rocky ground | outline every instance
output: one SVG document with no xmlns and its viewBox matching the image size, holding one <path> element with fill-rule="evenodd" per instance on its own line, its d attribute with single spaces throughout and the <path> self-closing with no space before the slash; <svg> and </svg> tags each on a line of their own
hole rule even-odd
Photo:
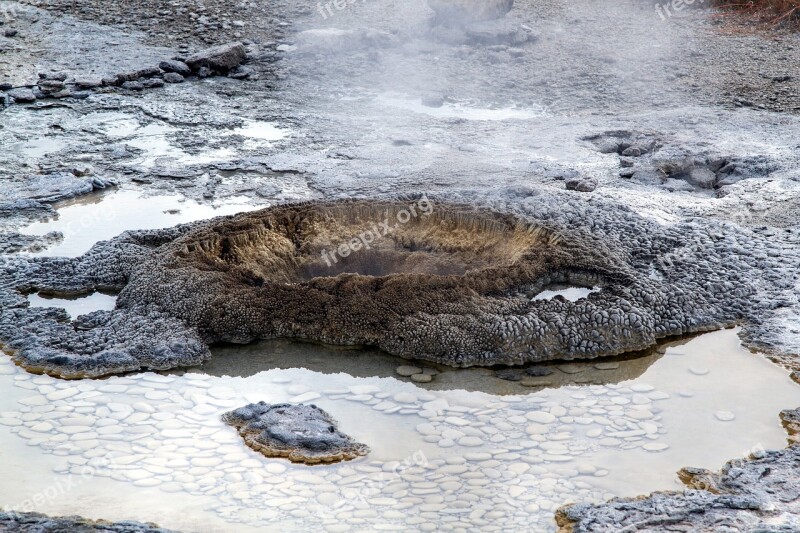
<svg viewBox="0 0 800 533">
<path fill-rule="evenodd" d="M 78 517 L 59 517 L 55 518 L 36 513 L 0 512 L 0 530 L 16 533 L 170 533 L 169 530 L 163 529 L 151 524 L 143 524 L 131 521 L 113 523 L 104 521 L 93 521 Z"/>
<path fill-rule="evenodd" d="M 191 228 L 128 235 L 99 246 L 85 258 L 72 260 L 30 259 L 17 252 L 41 250 L 65 237 L 58 233 L 32 237 L 22 231 L 29 222 L 53 217 L 60 201 L 124 189 L 147 195 L 179 194 L 206 204 L 245 197 L 258 206 L 313 199 L 394 197 L 411 192 L 429 192 L 449 201 L 481 205 L 580 231 L 627 257 L 640 282 L 653 290 L 639 296 L 666 295 L 676 322 L 661 318 L 670 330 L 696 331 L 744 320 L 743 340 L 797 371 L 800 338 L 797 216 L 800 212 L 800 116 L 800 36 L 788 33 L 733 32 L 709 11 L 688 9 L 662 20 L 650 2 L 519 1 L 503 20 L 456 27 L 435 24 L 434 14 L 422 0 L 365 2 L 326 12 L 295 2 L 107 2 L 102 1 L 0 2 L 0 207 L 1 327 L 5 343 L 16 337 L 15 346 L 51 343 L 56 358 L 64 347 L 86 349 L 86 338 L 107 350 L 108 360 L 136 370 L 146 343 L 149 368 L 179 356 L 197 364 L 206 352 L 192 330 L 156 308 L 134 315 L 123 310 L 84 317 L 73 323 L 59 310 L 28 309 L 24 293 L 43 288 L 122 289 L 142 248 L 155 248 Z M 745 468 L 745 478 L 769 464 L 784 477 L 796 471 L 793 450 L 762 456 Z M 587 524 L 603 513 L 597 524 L 626 520 L 614 503 L 597 511 L 581 507 L 570 518 Z M 790 482 L 766 487 L 783 495 L 788 513 L 797 494 Z M 722 497 L 698 492 L 691 505 L 718 509 Z M 701 519 L 732 520 L 731 529 L 753 525 L 724 510 Z M 653 510 L 644 503 L 630 511 L 634 523 Z M 685 499 L 664 495 L 665 505 L 686 508 Z M 660 522 L 648 525 L 652 531 L 681 526 Z M 18 338 L 21 323 L 28 339 Z M 230 45 L 209 53 L 211 45 Z"/>
</svg>

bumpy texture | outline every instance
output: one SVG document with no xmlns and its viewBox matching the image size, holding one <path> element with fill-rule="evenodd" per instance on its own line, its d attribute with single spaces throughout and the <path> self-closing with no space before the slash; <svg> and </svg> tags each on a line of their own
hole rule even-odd
<svg viewBox="0 0 800 533">
<path fill-rule="evenodd" d="M 268 457 L 277 457 L 286 458 L 291 461 L 309 464 L 328 463 L 354 459 L 368 454 L 369 449 L 366 445 L 355 442 L 351 437 L 340 432 L 336 427 L 336 422 L 328 413 L 314 405 L 299 405 L 285 404 L 269 405 L 262 401 L 225 413 L 222 418 L 224 422 L 236 428 L 248 446 Z"/>
<path fill-rule="evenodd" d="M 562 507 L 555 516 L 562 533 L 661 532 L 687 531 L 696 532 L 794 532 L 800 530 L 800 480 L 797 473 L 800 468 L 800 446 L 794 445 L 783 451 L 759 452 L 747 460 L 735 460 L 726 464 L 720 473 L 713 473 L 704 469 L 684 468 L 678 474 L 690 488 L 683 492 L 658 492 L 644 498 L 620 498 L 598 505 L 581 504 Z M 784 411 L 781 415 L 791 434 L 797 427 L 790 425 L 799 418 L 796 411 Z"/>
<path fill-rule="evenodd" d="M 63 377 L 91 377 L 143 369 L 162 369 L 199 364 L 209 356 L 208 342 L 244 342 L 273 337 L 293 337 L 344 345 L 375 345 L 393 354 L 455 366 L 515 364 L 560 359 L 585 359 L 644 349 L 663 337 L 715 329 L 747 318 L 753 325 L 784 303 L 790 284 L 776 255 L 764 252 L 769 242 L 728 225 L 704 222 L 663 227 L 614 204 L 566 204 L 556 195 L 538 194 L 525 199 L 471 198 L 474 208 L 433 199 L 433 214 L 416 216 L 367 248 L 333 258 L 339 247 L 419 200 L 347 201 L 289 205 L 163 230 L 128 232 L 75 259 L 7 259 L 0 271 L 0 339 L 24 368 Z M 120 291 L 116 310 L 96 312 L 71 322 L 61 310 L 29 308 L 22 294 L 37 291 L 59 295 L 78 295 L 97 290 Z M 579 301 L 531 299 L 552 282 L 603 288 Z M 769 348 L 771 329 L 745 330 L 750 343 Z"/>
<path fill-rule="evenodd" d="M 50 517 L 37 513 L 0 512 L 0 531 L 4 531 L 20 533 L 98 533 L 102 532 L 113 533 L 170 533 L 170 530 L 163 529 L 151 524 L 145 524 L 132 521 L 113 522 L 101 521 L 95 521 L 75 516 L 71 517 Z"/>
</svg>

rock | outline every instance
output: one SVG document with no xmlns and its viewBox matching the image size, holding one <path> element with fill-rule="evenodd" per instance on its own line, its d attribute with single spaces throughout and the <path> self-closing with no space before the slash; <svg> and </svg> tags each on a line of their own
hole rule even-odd
<svg viewBox="0 0 800 533">
<path fill-rule="evenodd" d="M 183 83 L 185 78 L 181 74 L 174 72 L 167 72 L 163 77 L 164 82 L 172 84 Z"/>
<path fill-rule="evenodd" d="M 396 368 L 395 372 L 399 375 L 404 377 L 408 377 L 412 376 L 416 374 L 422 374 L 422 368 L 414 366 L 403 365 L 405 366 L 400 366 Z"/>
<path fill-rule="evenodd" d="M 410 377 L 411 381 L 418 383 L 427 383 L 431 382 L 433 378 L 432 375 L 426 374 L 415 374 Z"/>
<path fill-rule="evenodd" d="M 556 420 L 555 416 L 548 412 L 540 411 L 531 411 L 526 414 L 525 417 L 532 422 L 540 424 L 548 424 L 552 423 Z"/>
<path fill-rule="evenodd" d="M 356 442 L 350 437 L 336 429 L 336 423 L 328 413 L 313 405 L 299 405 L 285 404 L 269 405 L 262 401 L 225 413 L 222 418 L 225 423 L 236 428 L 248 446 L 268 457 L 284 457 L 293 462 L 300 462 L 308 464 L 327 463 L 354 459 L 370 452 L 367 446 Z"/>
<path fill-rule="evenodd" d="M 501 379 L 508 381 L 521 381 L 523 377 L 523 374 L 521 370 L 512 368 L 506 368 L 504 369 L 499 369 L 495 371 L 495 376 Z"/>
<path fill-rule="evenodd" d="M 126 81 L 120 86 L 124 89 L 134 91 L 142 91 L 145 87 L 143 83 L 138 81 Z"/>
<path fill-rule="evenodd" d="M 142 85 L 146 88 L 156 88 L 163 87 L 165 83 L 164 80 L 160 79 L 147 79 L 142 82 Z"/>
<path fill-rule="evenodd" d="M 81 89 L 93 89 L 101 87 L 103 83 L 102 79 L 98 78 L 78 78 L 74 81 L 76 86 Z"/>
<path fill-rule="evenodd" d="M 715 413 L 715 417 L 719 420 L 724 422 L 733 421 L 735 418 L 735 414 L 729 411 L 718 411 L 716 412 Z"/>
<path fill-rule="evenodd" d="M 246 56 L 246 51 L 243 43 L 230 43 L 207 49 L 192 55 L 186 59 L 186 64 L 194 71 L 198 71 L 203 67 L 215 72 L 222 73 L 227 73 L 240 65 L 244 60 Z"/>
<path fill-rule="evenodd" d="M 595 190 L 597 186 L 597 182 L 594 178 L 578 177 L 566 179 L 565 182 L 565 186 L 567 190 L 572 190 L 580 192 L 591 192 Z"/>
<path fill-rule="evenodd" d="M 11 90 L 7 92 L 7 95 L 17 102 L 24 103 L 33 102 L 37 99 L 32 89 L 26 88 L 16 88 Z"/>
<path fill-rule="evenodd" d="M 459 439 L 458 442 L 459 445 L 467 447 L 472 447 L 481 446 L 483 443 L 482 439 L 476 436 L 464 436 Z"/>
<path fill-rule="evenodd" d="M 532 366 L 525 369 L 525 373 L 530 376 L 537 377 L 543 377 L 551 375 L 555 372 L 551 369 L 546 367 L 538 366 Z"/>
<path fill-rule="evenodd" d="M 158 67 L 166 73 L 175 73 L 180 75 L 183 77 L 187 76 L 191 74 L 191 69 L 185 62 L 176 60 L 171 60 L 162 61 Z"/>
<path fill-rule="evenodd" d="M 47 93 L 55 93 L 65 89 L 65 85 L 64 81 L 56 80 L 43 79 L 38 82 L 38 87 L 42 92 Z"/>
<path fill-rule="evenodd" d="M 161 69 L 157 67 L 149 67 L 116 75 L 116 84 L 118 85 L 127 82 L 132 82 L 160 75 L 161 73 Z"/>
<path fill-rule="evenodd" d="M 255 73 L 253 69 L 249 67 L 239 65 L 241 66 L 237 67 L 229 73 L 229 77 L 236 79 L 247 79 L 251 77 Z"/>
<path fill-rule="evenodd" d="M 692 168 L 686 176 L 686 181 L 695 186 L 704 189 L 713 189 L 717 180 L 716 174 L 707 168 Z"/>
</svg>

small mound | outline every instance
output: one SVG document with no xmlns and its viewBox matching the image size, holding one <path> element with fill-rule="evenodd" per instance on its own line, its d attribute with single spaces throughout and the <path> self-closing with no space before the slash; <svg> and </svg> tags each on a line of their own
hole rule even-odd
<svg viewBox="0 0 800 533">
<path fill-rule="evenodd" d="M 259 402 L 226 413 L 221 417 L 225 423 L 236 428 L 248 446 L 268 457 L 286 458 L 293 462 L 310 464 L 327 463 L 350 460 L 369 454 L 369 449 L 366 445 L 355 442 L 352 438 L 340 432 L 336 427 L 336 422 L 328 413 L 314 405 L 270 404 Z"/>
<path fill-rule="evenodd" d="M 14 258 L 0 274 L 0 344 L 26 370 L 67 378 L 90 378 L 142 370 L 163 370 L 200 364 L 211 356 L 209 345 L 218 342 L 247 343 L 263 339 L 288 338 L 342 346 L 371 346 L 397 356 L 456 367 L 510 365 L 559 360 L 590 359 L 643 350 L 664 337 L 720 328 L 744 317 L 756 289 L 727 270 L 706 267 L 709 249 L 731 261 L 723 240 L 716 249 L 703 228 L 687 227 L 688 237 L 673 228 L 662 229 L 631 214 L 605 209 L 560 212 L 571 207 L 544 196 L 526 204 L 527 213 L 487 202 L 481 207 L 416 196 L 398 199 L 322 201 L 286 205 L 160 230 L 128 232 L 96 246 L 80 258 Z M 119 292 L 115 308 L 71 319 L 62 309 L 31 308 L 25 294 L 38 291 L 57 296 L 75 296 L 96 291 Z M 545 299 L 536 297 L 554 285 L 596 289 L 573 301 L 558 295 Z M 704 254 L 696 258 L 683 252 L 692 244 Z"/>
<path fill-rule="evenodd" d="M 456 204 L 436 204 L 424 198 L 413 201 L 356 201 L 312 203 L 277 207 L 212 222 L 165 246 L 132 275 L 117 304 L 129 308 L 155 305 L 195 328 L 209 341 L 243 343 L 278 337 L 306 339 L 336 345 L 372 345 L 399 356 L 435 361 L 454 366 L 520 363 L 570 351 L 569 331 L 550 323 L 549 316 L 534 320 L 532 309 L 563 306 L 563 302 L 532 301 L 531 297 L 553 282 L 606 287 L 630 282 L 621 260 L 591 244 L 513 216 Z M 607 338 L 618 345 L 609 351 L 613 354 L 641 347 L 640 336 L 633 331 L 626 335 L 612 334 Z M 589 298 L 580 305 L 592 305 Z"/>
</svg>

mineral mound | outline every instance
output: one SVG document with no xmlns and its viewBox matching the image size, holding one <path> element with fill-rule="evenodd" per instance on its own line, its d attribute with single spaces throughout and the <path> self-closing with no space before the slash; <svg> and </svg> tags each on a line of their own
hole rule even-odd
<svg viewBox="0 0 800 533">
<path fill-rule="evenodd" d="M 7 258 L 0 269 L 0 341 L 26 369 L 67 378 L 95 377 L 122 372 L 196 365 L 211 356 L 207 345 L 216 342 L 244 343 L 267 338 L 295 338 L 339 345 L 371 345 L 398 356 L 460 367 L 594 358 L 645 349 L 662 337 L 716 329 L 743 317 L 756 292 L 725 241 L 719 249 L 703 227 L 660 228 L 632 214 L 603 208 L 569 214 L 561 203 L 543 197 L 533 207 L 540 213 L 512 213 L 510 206 L 497 210 L 418 197 L 392 200 L 347 200 L 286 205 L 162 230 L 127 232 L 111 241 L 101 242 L 80 258 Z M 98 291 L 119 291 L 116 310 L 94 312 L 71 321 L 63 310 L 30 308 L 24 295 L 33 292 L 70 296 Z M 600 289 L 577 301 L 534 298 L 555 283 Z"/>
<path fill-rule="evenodd" d="M 236 428 L 248 446 L 268 457 L 277 457 L 286 458 L 293 462 L 310 464 L 327 463 L 350 460 L 367 455 L 369 449 L 366 445 L 358 443 L 337 429 L 335 420 L 325 411 L 314 405 L 270 404 L 259 402 L 226 413 L 221 417 L 225 423 Z"/>
</svg>

